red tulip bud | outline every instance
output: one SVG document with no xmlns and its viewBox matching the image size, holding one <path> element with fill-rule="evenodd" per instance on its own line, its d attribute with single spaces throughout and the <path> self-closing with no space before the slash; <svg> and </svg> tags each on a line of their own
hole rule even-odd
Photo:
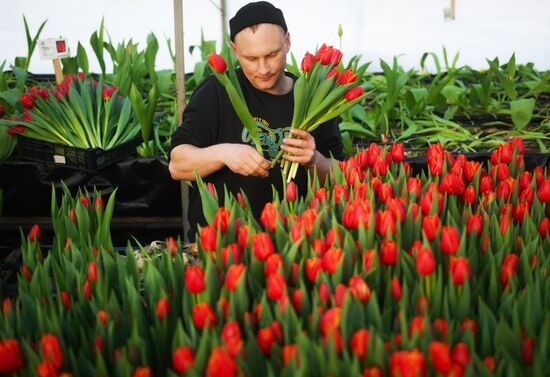
<svg viewBox="0 0 550 377">
<path fill-rule="evenodd" d="M 168 300 L 166 298 L 162 298 L 157 301 L 156 308 L 156 314 L 160 321 L 163 321 L 169 313 L 170 309 L 170 305 Z"/>
<path fill-rule="evenodd" d="M 28 235 L 30 241 L 32 242 L 39 241 L 41 237 L 40 229 L 38 225 L 36 224 L 34 224 L 30 231 Z"/>
<path fill-rule="evenodd" d="M 242 276 L 245 275 L 246 268 L 244 264 L 232 264 L 229 268 L 226 275 L 225 283 L 225 287 L 230 291 L 235 291 L 237 288 Z"/>
<path fill-rule="evenodd" d="M 256 339 L 259 347 L 264 356 L 269 357 L 272 347 L 276 340 L 275 333 L 271 327 L 264 327 L 258 331 Z"/>
<path fill-rule="evenodd" d="M 28 93 L 23 93 L 20 97 L 20 101 L 24 108 L 29 110 L 33 108 L 34 106 L 34 99 L 32 95 Z"/>
<path fill-rule="evenodd" d="M 303 73 L 307 73 L 311 72 L 314 62 L 315 57 L 310 53 L 306 53 L 301 63 L 301 69 Z"/>
<path fill-rule="evenodd" d="M 60 345 L 58 337 L 54 335 L 50 334 L 43 334 L 40 341 L 42 353 L 44 359 L 52 363 L 56 370 L 62 366 L 63 362 L 63 356 Z"/>
<path fill-rule="evenodd" d="M 221 74 L 225 72 L 227 68 L 227 65 L 224 59 L 219 55 L 215 53 L 211 53 L 208 58 L 209 65 L 218 73 Z"/>
<path fill-rule="evenodd" d="M 12 339 L 2 339 L 0 342 L 0 373 L 8 375 L 9 374 L 16 374 L 25 364 L 23 352 L 21 351 L 18 340 Z"/>
<path fill-rule="evenodd" d="M 191 348 L 184 346 L 180 346 L 173 351 L 172 360 L 172 364 L 173 368 L 177 373 L 181 374 L 185 374 L 186 372 L 194 367 L 194 354 Z"/>
<path fill-rule="evenodd" d="M 447 375 L 451 369 L 451 362 L 450 351 L 449 346 L 445 343 L 436 341 L 432 341 L 429 346 L 429 351 L 432 362 L 437 372 L 443 375 Z"/>
<path fill-rule="evenodd" d="M 294 181 L 290 181 L 287 185 L 286 190 L 286 198 L 288 202 L 293 202 L 296 200 L 297 192 L 297 187 Z"/>
<path fill-rule="evenodd" d="M 185 285 L 187 290 L 192 294 L 197 294 L 203 292 L 205 289 L 205 275 L 204 271 L 200 265 L 196 264 L 187 267 L 185 273 Z"/>
<path fill-rule="evenodd" d="M 360 86 L 356 87 L 354 87 L 348 90 L 345 95 L 345 98 L 347 102 L 351 102 L 362 95 L 363 95 L 364 91 L 364 89 Z"/>
<path fill-rule="evenodd" d="M 193 321 L 196 327 L 201 330 L 206 326 L 211 326 L 215 325 L 217 321 L 215 313 L 207 302 L 197 304 L 193 307 L 192 312 Z"/>
</svg>

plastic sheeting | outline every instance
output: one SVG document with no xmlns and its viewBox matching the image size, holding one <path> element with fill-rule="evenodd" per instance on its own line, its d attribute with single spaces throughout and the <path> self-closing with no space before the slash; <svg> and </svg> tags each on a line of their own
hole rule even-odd
<svg viewBox="0 0 550 377">
<path fill-rule="evenodd" d="M 116 216 L 142 216 L 146 217 L 163 216 L 181 216 L 180 183 L 170 177 L 167 161 L 159 158 L 136 158 L 114 164 L 96 173 L 88 173 L 61 166 L 55 166 L 43 163 L 20 161 L 0 162 L 0 186 L 4 190 L 3 216 L 50 216 L 50 203 L 52 183 L 60 199 L 61 195 L 61 180 L 65 183 L 74 195 L 79 187 L 86 187 L 90 193 L 95 188 L 101 193 L 105 202 L 109 195 L 118 187 L 116 195 L 115 212 Z M 524 159 L 527 170 L 533 170 L 535 166 L 550 167 L 550 153 L 526 153 Z M 426 157 L 405 158 L 411 166 L 414 175 L 427 171 Z M 466 153 L 467 159 L 485 162 L 490 158 L 490 153 Z"/>
<path fill-rule="evenodd" d="M 95 173 L 84 172 L 63 166 L 36 162 L 18 161 L 0 162 L 0 185 L 3 189 L 3 207 L 2 216 L 50 216 L 50 207 L 52 184 L 56 191 L 58 199 L 62 196 L 62 180 L 74 195 L 79 187 L 85 187 L 91 194 L 95 188 L 100 192 L 105 203 L 112 192 L 118 187 L 116 194 L 115 211 L 116 216 L 181 216 L 181 206 L 180 183 L 171 179 L 168 169 L 168 161 L 158 158 L 137 158 L 120 162 Z"/>
</svg>

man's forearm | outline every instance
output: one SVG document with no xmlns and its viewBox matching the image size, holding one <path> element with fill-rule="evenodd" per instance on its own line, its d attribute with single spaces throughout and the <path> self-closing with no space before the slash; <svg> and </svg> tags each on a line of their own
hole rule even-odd
<svg viewBox="0 0 550 377">
<path fill-rule="evenodd" d="M 321 184 L 323 184 L 332 167 L 331 160 L 322 155 L 317 149 L 315 152 L 314 163 L 307 170 L 312 173 L 315 171 L 318 177 Z"/>
<path fill-rule="evenodd" d="M 223 156 L 223 144 L 218 144 L 204 148 L 200 148 L 187 144 L 177 146 L 173 149 L 170 156 L 169 170 L 173 179 L 178 180 L 184 180 L 195 181 L 195 171 L 201 178 L 209 175 L 223 168 L 224 164 L 221 156 Z"/>
</svg>

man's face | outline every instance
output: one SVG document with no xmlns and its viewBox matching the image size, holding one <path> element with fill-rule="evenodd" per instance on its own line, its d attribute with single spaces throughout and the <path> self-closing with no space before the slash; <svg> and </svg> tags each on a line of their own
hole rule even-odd
<svg viewBox="0 0 550 377">
<path fill-rule="evenodd" d="M 245 75 L 255 88 L 273 94 L 281 94 L 282 87 L 284 76 L 284 70 L 286 62 L 286 55 L 290 48 L 290 41 L 289 32 L 285 33 L 279 25 L 263 23 L 258 25 L 255 31 L 250 28 L 244 29 L 235 36 L 235 41 L 231 45 L 235 54 L 239 61 Z"/>
</svg>

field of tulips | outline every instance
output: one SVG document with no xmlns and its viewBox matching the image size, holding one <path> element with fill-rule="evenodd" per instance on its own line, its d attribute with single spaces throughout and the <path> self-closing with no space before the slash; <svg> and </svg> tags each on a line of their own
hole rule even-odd
<svg viewBox="0 0 550 377">
<path fill-rule="evenodd" d="M 542 168 L 525 172 L 523 158 L 525 148 L 521 138 L 496 147 L 486 166 L 466 159 L 463 155 L 453 156 L 436 143 L 429 148 L 426 171 L 415 177 L 404 159 L 404 147 L 397 143 L 389 150 L 373 144 L 342 163 L 335 162 L 334 173 L 322 184 L 313 180 L 307 193 L 297 193 L 293 181 L 287 185 L 284 197 L 276 196 L 265 207 L 258 223 L 247 210 L 246 196 L 232 197 L 198 181 L 208 225 L 198 229 L 198 263 L 180 243 L 169 237 L 164 251 L 148 256 L 134 252 L 130 244 L 124 253 L 113 248 L 109 229 L 116 193 L 105 204 L 99 194 L 82 192 L 73 197 L 67 190 L 59 202 L 53 193 L 51 207 L 55 238 L 50 249 L 42 246 L 37 225 L 22 235 L 23 266 L 18 274 L 18 296 L 4 298 L 0 320 L 0 372 L 24 375 L 210 376 L 430 376 L 549 375 L 550 280 L 548 276 L 550 241 L 550 178 Z M 224 207 L 218 207 L 216 196 L 223 196 Z"/>
</svg>

